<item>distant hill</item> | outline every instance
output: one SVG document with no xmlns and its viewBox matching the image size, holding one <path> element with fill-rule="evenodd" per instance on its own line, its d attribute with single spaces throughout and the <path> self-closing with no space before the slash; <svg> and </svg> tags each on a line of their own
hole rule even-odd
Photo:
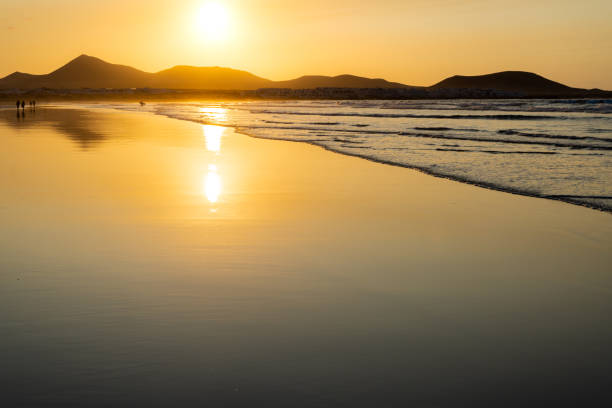
<svg viewBox="0 0 612 408">
<path fill-rule="evenodd" d="M 182 66 L 176 66 L 152 75 L 153 79 L 150 86 L 156 88 L 179 89 L 217 89 L 221 90 L 230 89 L 250 90 L 270 86 L 272 81 L 259 77 L 248 72 L 220 67 L 204 67 Z"/>
<path fill-rule="evenodd" d="M 12 90 L 38 92 L 43 88 L 54 90 L 81 90 L 85 89 L 110 90 L 105 92 L 113 92 L 117 89 L 140 88 L 163 89 L 182 92 L 193 91 L 218 91 L 233 92 L 238 95 L 248 90 L 254 95 L 296 98 L 372 98 L 377 99 L 446 98 L 537 97 L 585 97 L 612 98 L 612 92 L 595 89 L 590 90 L 574 88 L 552 81 L 534 73 L 518 71 L 509 71 L 477 76 L 452 76 L 430 87 L 415 87 L 399 83 L 350 75 L 328 76 L 305 76 L 285 81 L 272 81 L 244 71 L 221 67 L 176 66 L 156 73 L 145 72 L 125 65 L 112 64 L 91 56 L 82 55 L 49 74 L 38 75 L 16 72 L 0 80 L 0 90 L 5 90 L 3 94 L 8 95 Z M 314 92 L 301 92 L 317 88 L 328 88 Z"/>
<path fill-rule="evenodd" d="M 519 71 L 505 71 L 486 75 L 470 76 L 464 76 L 456 75 L 448 78 L 430 87 L 430 89 L 438 90 L 443 89 L 487 89 L 501 91 L 521 93 L 528 96 L 539 95 L 546 96 L 582 94 L 586 92 L 606 92 L 595 89 L 593 90 L 588 90 L 570 87 L 543 77 L 534 73 Z"/>
<path fill-rule="evenodd" d="M 30 89 L 46 87 L 53 88 L 75 89 L 80 88 L 117 88 L 144 87 L 149 85 L 153 79 L 153 75 L 128 66 L 107 63 L 98 58 L 82 55 L 49 74 L 39 75 L 34 75 L 16 72 L 0 80 L 0 88 L 9 88 Z"/>
<path fill-rule="evenodd" d="M 85 55 L 81 55 L 60 68 L 48 74 L 35 75 L 16 72 L 0 80 L 0 89 L 35 89 L 44 87 L 58 89 L 103 88 L 143 88 L 186 89 L 243 90 L 253 90 L 261 88 L 293 88 L 291 89 L 324 87 L 349 88 L 407 88 L 407 85 L 388 82 L 382 79 L 372 79 L 349 75 L 342 75 L 334 77 L 322 76 L 307 76 L 287 81 L 273 81 L 259 77 L 248 72 L 220 67 L 206 67 L 178 66 L 155 73 L 149 73 L 127 66 L 108 63 L 98 58 Z"/>
<path fill-rule="evenodd" d="M 323 87 L 348 88 L 410 88 L 410 86 L 399 83 L 389 82 L 383 79 L 372 79 L 350 75 L 341 75 L 333 77 L 325 76 L 303 76 L 294 80 L 284 81 L 279 81 L 275 82 L 274 86 L 280 88 L 301 89 L 305 89 Z"/>
</svg>

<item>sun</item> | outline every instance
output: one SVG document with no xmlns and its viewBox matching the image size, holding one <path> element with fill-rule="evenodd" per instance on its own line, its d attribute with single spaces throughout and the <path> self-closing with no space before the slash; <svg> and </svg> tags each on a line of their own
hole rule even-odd
<svg viewBox="0 0 612 408">
<path fill-rule="evenodd" d="M 229 15 L 227 9 L 222 3 L 216 2 L 207 2 L 198 11 L 195 24 L 198 32 L 205 40 L 214 41 L 218 41 L 224 39 L 227 35 L 229 23 Z"/>
</svg>

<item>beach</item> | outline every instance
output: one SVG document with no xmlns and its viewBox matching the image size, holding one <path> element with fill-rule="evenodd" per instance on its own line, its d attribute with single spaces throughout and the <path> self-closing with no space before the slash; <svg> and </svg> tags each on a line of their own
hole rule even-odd
<svg viewBox="0 0 612 408">
<path fill-rule="evenodd" d="M 310 144 L 252 138 L 225 127 L 172 119 L 141 112 L 43 107 L 18 118 L 12 109 L 0 110 L 0 223 L 0 334 L 0 375 L 4 396 L 14 407 L 125 406 L 413 406 L 608 406 L 612 400 L 610 311 L 612 307 L 612 214 L 553 200 L 509 194 L 335 153 Z"/>
<path fill-rule="evenodd" d="M 511 99 L 485 100 L 474 99 L 406 100 L 285 100 L 150 102 L 143 106 L 122 102 L 99 101 L 86 106 L 94 108 L 106 107 L 126 111 L 145 111 L 159 115 L 203 124 L 227 126 L 254 137 L 310 143 L 335 152 L 397 166 L 420 170 L 429 174 L 500 191 L 558 200 L 612 212 L 612 123 L 610 119 L 612 100 L 596 99 Z"/>
</svg>

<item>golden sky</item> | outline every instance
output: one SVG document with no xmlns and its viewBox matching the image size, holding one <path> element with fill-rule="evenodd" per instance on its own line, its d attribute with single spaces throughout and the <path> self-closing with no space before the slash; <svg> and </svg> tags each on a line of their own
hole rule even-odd
<svg viewBox="0 0 612 408">
<path fill-rule="evenodd" d="M 551 79 L 579 87 L 612 89 L 612 1 L 608 0 L 382 0 L 374 1 L 324 0 L 285 1 L 279 0 L 218 0 L 211 10 L 207 0 L 0 0 L 0 77 L 12 72 L 47 73 L 83 53 L 148 71 L 156 71 L 176 65 L 223 66 L 246 70 L 268 79 L 285 80 L 307 74 L 335 75 L 348 73 L 417 85 L 430 85 L 452 74 L 475 75 L 504 70 L 522 70 L 536 72 Z M 218 14 L 212 19 L 206 16 L 207 10 Z"/>
</svg>

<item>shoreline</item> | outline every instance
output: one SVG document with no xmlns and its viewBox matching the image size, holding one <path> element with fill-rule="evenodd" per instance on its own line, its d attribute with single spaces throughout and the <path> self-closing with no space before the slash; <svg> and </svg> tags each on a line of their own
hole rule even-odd
<svg viewBox="0 0 612 408">
<path fill-rule="evenodd" d="M 255 135 L 251 133 L 246 129 L 231 125 L 215 124 L 217 126 L 221 126 L 229 128 L 236 132 L 253 138 L 267 140 L 279 140 L 296 143 L 303 143 L 313 145 L 336 154 L 364 159 L 372 162 L 414 170 L 433 177 L 449 180 L 460 183 L 474 186 L 489 190 L 502 192 L 515 195 L 537 198 L 561 202 L 611 214 L 612 214 L 612 204 L 608 205 L 603 204 L 599 205 L 578 200 L 579 197 L 562 195 L 543 195 L 526 191 L 504 187 L 491 183 L 475 181 L 470 179 L 448 174 L 436 172 L 426 168 L 388 161 L 382 160 L 364 155 L 355 154 L 336 150 L 312 141 L 300 141 L 284 138 L 269 138 Z M 168 115 L 152 112 L 145 112 L 153 115 L 166 117 L 172 119 L 191 122 L 205 125 L 211 123 L 185 118 L 178 118 Z M 603 199 L 612 199 L 612 197 L 598 196 L 584 196 L 584 198 Z M 113 109 L 121 111 L 118 107 Z"/>
<path fill-rule="evenodd" d="M 503 187 L 492 183 L 481 182 L 458 176 L 440 173 L 422 167 L 382 160 L 365 155 L 362 155 L 336 150 L 309 140 L 301 141 L 284 138 L 271 138 L 259 136 L 251 133 L 246 129 L 237 126 L 218 124 L 213 124 L 216 126 L 222 126 L 231 129 L 236 132 L 256 139 L 269 140 L 278 140 L 296 143 L 303 143 L 315 146 L 336 154 L 364 159 L 368 161 L 417 171 L 432 177 L 449 180 L 489 190 L 502 192 L 515 195 L 543 199 L 565 203 L 590 209 L 610 214 L 612 214 L 612 204 L 608 205 L 604 204 L 599 205 L 579 200 L 578 198 L 607 199 L 612 199 L 612 197 L 602 196 L 581 196 L 581 197 L 566 195 L 543 195 L 522 190 Z M 186 118 L 179 118 L 161 113 L 151 112 L 139 112 L 161 117 L 200 124 L 201 125 L 210 125 L 209 122 Z M 137 112 L 139 111 L 128 111 L 124 110 L 119 107 L 111 107 L 101 106 L 94 109 L 110 109 L 114 111 L 125 112 Z M 58 105 L 57 108 L 65 108 L 66 106 Z M 91 107 L 85 106 L 79 108 L 88 109 Z M 46 107 L 54 108 L 52 104 Z"/>
</svg>

